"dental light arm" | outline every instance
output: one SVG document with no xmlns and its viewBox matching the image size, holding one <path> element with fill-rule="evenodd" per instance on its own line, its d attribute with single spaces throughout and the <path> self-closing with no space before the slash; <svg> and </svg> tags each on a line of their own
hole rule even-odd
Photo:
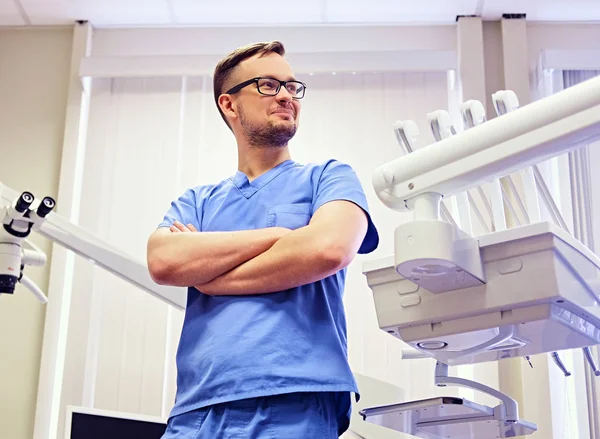
<svg viewBox="0 0 600 439">
<path fill-rule="evenodd" d="M 414 152 L 417 148 L 417 142 L 420 133 L 417 124 L 412 120 L 398 120 L 393 125 L 393 129 L 398 143 L 404 155 Z M 449 222 L 458 227 L 452 215 L 445 205 L 442 202 L 440 206 L 440 211 L 444 219 Z"/>
<path fill-rule="evenodd" d="M 440 141 L 379 167 L 373 175 L 373 183 L 376 194 L 385 205 L 395 210 L 413 210 L 415 220 L 399 225 L 395 231 L 395 266 L 398 274 L 433 293 L 439 293 L 484 285 L 486 281 L 477 241 L 469 229 L 461 229 L 441 220 L 440 209 L 443 197 L 461 193 L 577 147 L 584 143 L 600 137 L 600 78 L 596 78 L 529 105 L 504 114 L 483 124 L 482 106 L 467 102 L 463 106 L 463 114 L 467 123 L 474 125 L 457 135 L 452 135 L 450 117 L 444 112 L 429 113 L 428 118 L 434 134 Z"/>
<path fill-rule="evenodd" d="M 488 226 L 478 206 L 468 190 L 463 193 L 456 194 L 459 216 L 462 230 L 472 235 L 471 214 L 470 208 L 476 215 L 480 224 L 485 231 L 489 232 Z M 437 142 L 457 134 L 452 122 L 450 114 L 443 109 L 427 114 L 427 119 L 433 135 Z M 481 104 L 477 101 L 469 101 L 461 105 L 461 110 L 466 128 L 472 127 L 474 123 L 479 123 L 479 116 L 472 116 L 473 112 L 468 108 L 473 107 L 477 108 L 477 104 L 483 108 Z M 491 208 L 481 187 L 476 188 L 481 196 L 488 213 L 492 216 Z M 483 118 L 481 124 L 485 119 L 485 113 L 483 110 Z"/>
<path fill-rule="evenodd" d="M 373 175 L 373 185 L 380 200 L 391 209 L 402 211 L 408 210 L 407 201 L 425 193 L 431 192 L 449 196 L 507 175 L 516 171 L 573 149 L 600 136 L 600 78 L 594 78 L 562 91 L 543 100 L 532 103 L 451 137 L 446 138 L 434 144 L 392 161 L 378 168 Z"/>
<path fill-rule="evenodd" d="M 150 277 L 146 264 L 133 258 L 81 228 L 63 217 L 51 211 L 55 201 L 48 197 L 44 198 L 38 207 L 32 209 L 34 198 L 32 194 L 27 192 L 21 194 L 0 183 L 0 220 L 4 224 L 0 231 L 0 293 L 13 293 L 16 283 L 20 282 L 36 295 L 43 303 L 47 300 L 41 290 L 32 281 L 22 274 L 25 265 L 44 265 L 46 258 L 45 254 L 24 239 L 34 230 L 38 233 L 98 265 L 115 275 L 140 288 L 160 299 L 180 309 L 184 309 L 186 305 L 186 296 L 185 289 L 181 288 L 157 285 Z M 28 244 L 32 249 L 24 249 L 22 244 Z"/>
</svg>

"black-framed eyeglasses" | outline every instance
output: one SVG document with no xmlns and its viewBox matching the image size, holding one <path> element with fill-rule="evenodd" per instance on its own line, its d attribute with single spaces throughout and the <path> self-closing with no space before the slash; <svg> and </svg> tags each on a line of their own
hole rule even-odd
<svg viewBox="0 0 600 439">
<path fill-rule="evenodd" d="M 281 81 L 273 78 L 263 77 L 255 77 L 239 84 L 233 87 L 226 92 L 226 94 L 231 94 L 239 92 L 243 88 L 254 83 L 256 84 L 258 92 L 263 95 L 270 96 L 274 96 L 278 94 L 283 85 L 294 100 L 303 99 L 307 85 L 302 82 L 294 80 L 290 81 Z"/>
</svg>

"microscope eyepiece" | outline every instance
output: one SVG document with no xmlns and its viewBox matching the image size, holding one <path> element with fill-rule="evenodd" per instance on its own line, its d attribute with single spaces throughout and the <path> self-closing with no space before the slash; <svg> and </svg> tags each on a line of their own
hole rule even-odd
<svg viewBox="0 0 600 439">
<path fill-rule="evenodd" d="M 20 213 L 22 213 L 26 211 L 30 206 L 34 200 L 34 195 L 29 192 L 23 192 L 17 201 L 15 206 L 15 210 Z"/>
<path fill-rule="evenodd" d="M 49 197 L 45 197 L 40 204 L 37 209 L 37 215 L 42 218 L 46 217 L 55 206 L 55 201 L 53 198 Z"/>
</svg>

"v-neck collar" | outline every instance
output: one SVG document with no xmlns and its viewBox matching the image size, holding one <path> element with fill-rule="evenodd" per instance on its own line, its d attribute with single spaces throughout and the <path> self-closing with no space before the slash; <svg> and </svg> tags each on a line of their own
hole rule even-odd
<svg viewBox="0 0 600 439">
<path fill-rule="evenodd" d="M 255 178 L 251 183 L 245 173 L 237 171 L 235 175 L 230 178 L 235 185 L 245 198 L 249 198 L 252 196 L 263 187 L 284 171 L 298 164 L 292 160 L 287 160 Z"/>
</svg>

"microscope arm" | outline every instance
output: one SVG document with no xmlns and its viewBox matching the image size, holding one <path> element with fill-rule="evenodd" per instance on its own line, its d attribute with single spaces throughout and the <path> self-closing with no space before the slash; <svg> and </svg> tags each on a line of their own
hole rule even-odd
<svg viewBox="0 0 600 439">
<path fill-rule="evenodd" d="M 151 278 L 146 263 L 135 259 L 56 213 L 51 211 L 37 228 L 34 224 L 33 229 L 45 237 L 72 251 L 93 263 L 98 265 L 115 275 L 179 309 L 185 309 L 186 303 L 186 292 L 184 288 L 157 285 Z M 0 211 L 6 206 L 10 206 L 21 195 L 14 190 L 0 183 Z M 20 281 L 43 301 L 39 293 L 43 294 L 28 278 L 22 277 Z M 33 284 L 36 291 L 29 288 Z M 27 249 L 23 254 L 26 258 Z"/>
</svg>

